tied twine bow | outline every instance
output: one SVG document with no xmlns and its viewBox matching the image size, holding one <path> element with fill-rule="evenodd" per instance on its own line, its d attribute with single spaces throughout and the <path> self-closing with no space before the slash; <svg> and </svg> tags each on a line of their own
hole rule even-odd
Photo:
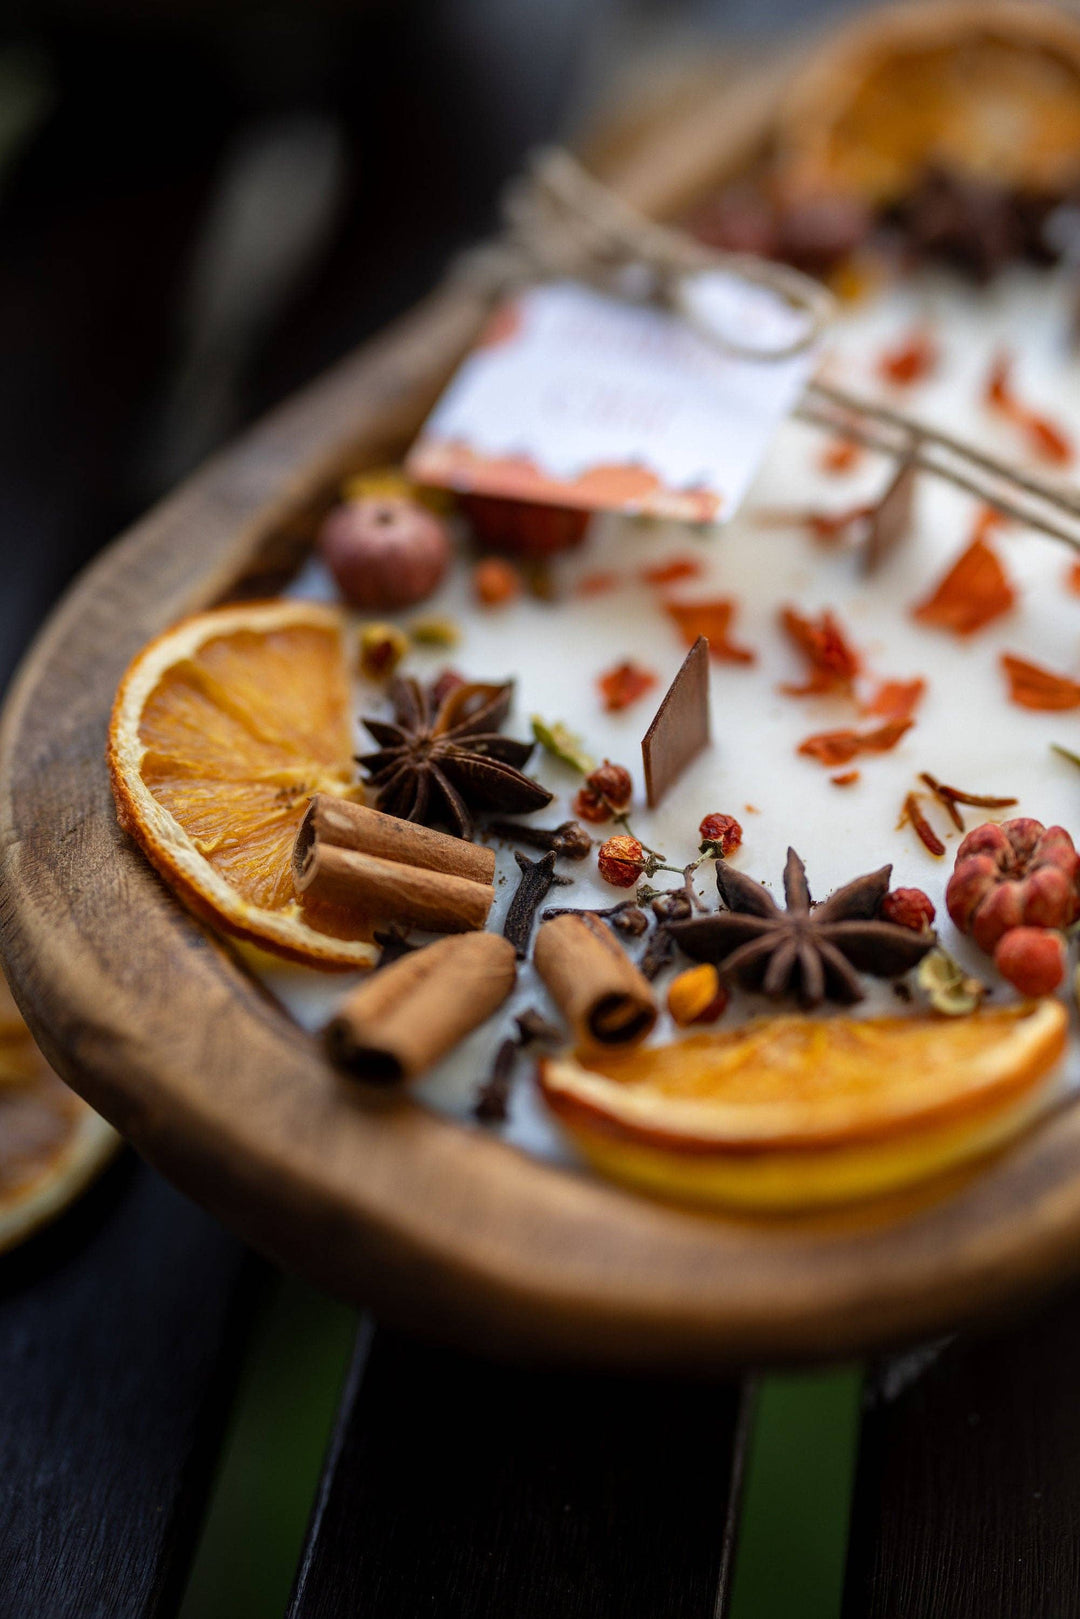
<svg viewBox="0 0 1080 1619">
<path fill-rule="evenodd" d="M 682 231 L 650 220 L 588 173 L 566 149 L 541 149 L 531 160 L 527 175 L 510 186 L 503 203 L 503 235 L 463 257 L 457 272 L 483 293 L 494 296 L 545 280 L 578 279 L 632 301 L 654 303 L 680 314 L 701 334 L 731 354 L 762 360 L 785 359 L 814 345 L 836 311 L 834 300 L 825 287 L 790 267 L 747 255 L 722 252 L 706 247 Z M 800 419 L 949 482 L 1020 523 L 1080 549 L 1080 492 L 1064 482 L 1043 477 L 893 408 L 816 377 L 807 384 L 793 414 Z M 780 346 L 752 347 L 704 320 L 694 290 L 696 277 L 716 269 L 773 292 L 803 318 L 796 337 Z"/>
</svg>

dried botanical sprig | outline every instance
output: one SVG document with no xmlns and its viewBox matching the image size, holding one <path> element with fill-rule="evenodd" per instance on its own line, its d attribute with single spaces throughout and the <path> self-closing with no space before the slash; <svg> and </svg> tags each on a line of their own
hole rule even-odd
<svg viewBox="0 0 1080 1619">
<path fill-rule="evenodd" d="M 575 860 L 585 859 L 593 845 L 593 840 L 579 823 L 573 820 L 565 822 L 554 828 L 545 828 L 525 823 L 497 819 L 487 822 L 486 831 L 490 834 L 546 851 L 551 849 L 560 857 Z"/>
<path fill-rule="evenodd" d="M 547 722 L 535 713 L 531 718 L 531 728 L 535 739 L 545 751 L 561 762 L 582 774 L 586 774 L 595 767 L 595 761 L 588 753 L 581 738 L 575 734 L 562 722 Z"/>
<path fill-rule="evenodd" d="M 502 1041 L 496 1050 L 489 1076 L 477 1092 L 473 1106 L 473 1115 L 479 1121 L 485 1123 L 502 1123 L 507 1119 L 510 1092 L 514 1073 L 520 1051 L 520 1044 L 510 1037 Z"/>
<path fill-rule="evenodd" d="M 939 946 L 928 953 L 919 964 L 916 974 L 916 982 L 934 1010 L 946 1016 L 962 1016 L 977 1011 L 987 991 L 985 984 L 965 972 L 958 962 Z"/>
</svg>

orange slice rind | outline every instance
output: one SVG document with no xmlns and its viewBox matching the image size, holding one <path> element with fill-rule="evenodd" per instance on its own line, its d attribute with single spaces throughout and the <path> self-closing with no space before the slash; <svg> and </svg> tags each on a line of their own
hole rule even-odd
<svg viewBox="0 0 1080 1619">
<path fill-rule="evenodd" d="M 662 1195 L 696 1203 L 777 1211 L 836 1204 L 882 1195 L 993 1150 L 1034 1118 L 1066 1043 L 1067 1015 L 1059 1001 L 1047 1000 L 953 1019 L 926 1017 L 867 1018 L 782 1016 L 627 1054 L 549 1059 L 540 1065 L 540 1087 L 549 1106 L 594 1168 L 613 1179 Z"/>
<path fill-rule="evenodd" d="M 0 1253 L 12 1248 L 61 1213 L 88 1186 L 117 1150 L 120 1141 L 115 1131 L 59 1079 L 43 1057 L 22 1020 L 4 983 L 0 978 Z"/>
<path fill-rule="evenodd" d="M 118 689 L 110 725 L 108 759 L 119 821 L 184 903 L 213 926 L 280 956 L 313 966 L 348 969 L 369 966 L 375 955 L 365 918 L 305 908 L 294 894 L 290 860 L 295 834 L 314 792 L 356 797 L 349 716 L 350 694 L 341 614 L 307 602 L 276 601 L 224 607 L 187 619 L 150 643 L 133 660 Z"/>
</svg>

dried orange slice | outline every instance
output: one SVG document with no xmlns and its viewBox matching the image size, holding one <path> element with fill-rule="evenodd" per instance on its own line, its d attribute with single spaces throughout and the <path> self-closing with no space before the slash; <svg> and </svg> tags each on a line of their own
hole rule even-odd
<svg viewBox="0 0 1080 1619">
<path fill-rule="evenodd" d="M 294 894 L 290 858 L 297 829 L 314 792 L 356 797 L 349 716 L 349 685 L 340 614 L 305 602 L 278 601 L 225 607 L 186 620 L 143 648 L 128 669 L 117 692 L 110 729 L 108 759 L 119 818 L 170 886 L 206 921 L 274 953 L 318 967 L 346 968 L 370 965 L 375 954 L 364 919 L 301 905 Z"/>
<path fill-rule="evenodd" d="M 541 1067 L 540 1082 L 546 1101 L 595 1167 L 619 1180 L 663 1194 L 697 1202 L 768 1209 L 808 1207 L 878 1195 L 992 1149 L 1032 1118 L 1066 1042 L 1067 1014 L 1059 1001 L 1047 1001 L 951 1019 L 928 1017 L 868 1018 L 781 1016 L 659 1047 L 622 1054 L 547 1060 Z"/>
<path fill-rule="evenodd" d="M 778 142 L 788 186 L 795 195 L 818 191 L 856 195 L 874 204 L 895 202 L 930 165 L 1022 190 L 1057 190 L 1075 183 L 1080 142 L 1080 23 L 1061 6 L 1009 0 L 990 6 L 985 0 L 929 1 L 863 17 L 831 39 L 801 71 L 781 110 Z"/>
<path fill-rule="evenodd" d="M 0 1253 L 17 1244 L 58 1214 L 77 1197 L 115 1152 L 120 1140 L 110 1126 L 60 1080 L 39 1051 L 16 1008 L 5 983 L 0 978 Z"/>
</svg>

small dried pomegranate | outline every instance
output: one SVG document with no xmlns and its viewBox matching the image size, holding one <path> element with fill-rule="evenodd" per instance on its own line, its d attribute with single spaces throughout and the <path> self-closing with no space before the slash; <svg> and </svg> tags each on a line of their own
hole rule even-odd
<svg viewBox="0 0 1080 1619">
<path fill-rule="evenodd" d="M 887 893 L 881 905 L 879 915 L 882 920 L 920 932 L 932 925 L 936 914 L 934 904 L 924 892 L 916 888 L 898 888 Z"/>
<path fill-rule="evenodd" d="M 598 866 L 601 877 L 614 886 L 624 888 L 632 887 L 638 880 L 645 865 L 643 845 L 635 838 L 628 835 L 617 835 L 608 839 L 598 850 Z"/>
<path fill-rule="evenodd" d="M 539 559 L 573 548 L 583 540 L 591 515 L 590 511 L 486 496 L 462 495 L 460 504 L 483 548 L 493 550 L 528 559 Z"/>
<path fill-rule="evenodd" d="M 411 606 L 430 596 L 440 584 L 451 561 L 451 548 L 445 524 L 428 509 L 408 499 L 387 497 L 351 500 L 333 509 L 324 520 L 318 536 L 318 548 L 346 600 L 365 610 L 391 610 Z"/>
<path fill-rule="evenodd" d="M 1021 926 L 1010 929 L 1001 939 L 994 953 L 994 963 L 1005 979 L 1025 996 L 1038 997 L 1051 994 L 1059 987 L 1065 975 L 1066 961 L 1065 945 L 1062 936 L 1054 930 L 1036 927 Z"/>
<path fill-rule="evenodd" d="M 1001 823 L 987 823 L 971 831 L 958 847 L 955 868 L 945 895 L 949 915 L 960 930 L 971 935 L 982 949 L 991 954 L 1008 930 L 1021 927 L 1063 929 L 1080 916 L 1080 861 L 1070 835 L 1058 825 L 1048 828 L 1031 818 L 1019 818 Z"/>
</svg>

